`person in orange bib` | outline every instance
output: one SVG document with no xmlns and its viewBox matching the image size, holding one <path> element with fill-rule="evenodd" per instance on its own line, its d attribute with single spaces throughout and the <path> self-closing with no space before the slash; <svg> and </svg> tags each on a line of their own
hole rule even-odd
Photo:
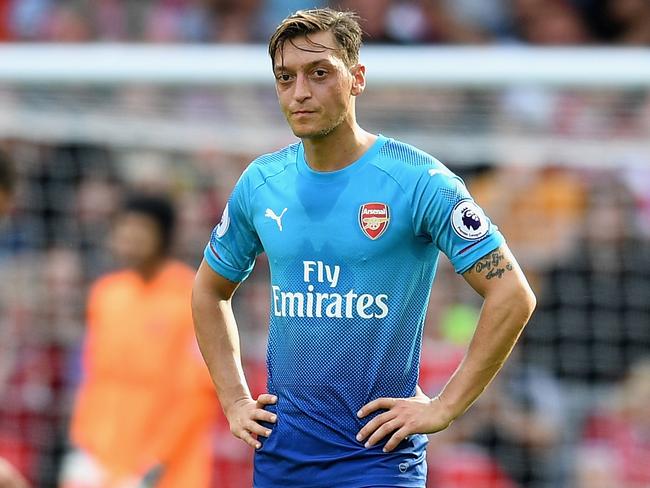
<svg viewBox="0 0 650 488">
<path fill-rule="evenodd" d="M 125 269 L 103 276 L 92 287 L 88 301 L 88 328 L 85 340 L 82 364 L 83 374 L 71 423 L 70 436 L 73 447 L 64 461 L 61 478 L 61 488 L 174 488 L 185 487 L 200 488 L 209 486 L 212 456 L 211 442 L 217 417 L 218 405 L 207 369 L 202 361 L 194 336 L 190 300 L 194 271 L 169 257 L 174 218 L 173 208 L 166 199 L 153 196 L 137 196 L 128 200 L 116 220 L 110 244 L 116 257 L 126 265 Z"/>
</svg>

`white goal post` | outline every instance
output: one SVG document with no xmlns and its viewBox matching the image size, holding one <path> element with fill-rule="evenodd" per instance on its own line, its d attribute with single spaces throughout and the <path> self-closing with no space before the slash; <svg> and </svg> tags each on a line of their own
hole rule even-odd
<svg viewBox="0 0 650 488">
<path fill-rule="evenodd" d="M 359 117 L 364 126 L 406 140 L 456 164 L 484 161 L 533 164 L 606 165 L 650 164 L 650 53 L 642 48 L 549 48 L 514 46 L 482 47 L 379 46 L 371 45 L 362 49 L 362 60 L 368 69 L 368 88 L 359 101 Z M 89 45 L 7 44 L 0 47 L 0 136 L 53 141 L 79 141 L 117 146 L 186 151 L 214 147 L 224 151 L 234 148 L 255 152 L 271 150 L 292 140 L 275 103 L 270 61 L 264 45 L 157 45 L 93 44 Z"/>
<path fill-rule="evenodd" d="M 372 45 L 362 48 L 362 61 L 368 68 L 373 84 L 442 86 L 457 85 L 478 87 L 523 84 L 538 84 L 564 86 L 614 87 L 650 87 L 650 51 L 642 48 L 552 48 L 513 46 L 507 47 L 471 47 L 379 46 Z M 269 58 L 265 45 L 153 45 L 107 44 L 75 45 L 28 44 L 0 46 L 0 82 L 100 84 L 133 83 L 162 84 L 272 84 Z"/>
</svg>

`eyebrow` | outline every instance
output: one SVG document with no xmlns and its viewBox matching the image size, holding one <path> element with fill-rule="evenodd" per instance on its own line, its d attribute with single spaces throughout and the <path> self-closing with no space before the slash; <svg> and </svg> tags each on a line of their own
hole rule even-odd
<svg viewBox="0 0 650 488">
<path fill-rule="evenodd" d="M 310 62 L 305 65 L 304 68 L 308 69 L 317 65 L 322 64 L 326 64 L 333 67 L 333 63 L 327 58 L 322 58 Z M 273 68 L 274 73 L 276 73 L 289 69 L 284 65 L 275 65 L 274 70 Z"/>
</svg>

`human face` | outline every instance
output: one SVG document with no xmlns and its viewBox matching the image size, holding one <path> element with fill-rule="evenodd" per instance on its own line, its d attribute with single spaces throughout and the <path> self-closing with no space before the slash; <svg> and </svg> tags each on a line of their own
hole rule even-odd
<svg viewBox="0 0 650 488">
<path fill-rule="evenodd" d="M 162 255 L 162 248 L 161 233 L 156 221 L 147 215 L 135 212 L 126 212 L 118 217 L 113 229 L 111 241 L 111 250 L 119 262 L 129 268 L 139 271 L 149 271 L 152 266 L 159 261 Z"/>
<path fill-rule="evenodd" d="M 353 97 L 361 93 L 365 83 L 365 71 L 363 66 L 347 67 L 341 58 L 336 55 L 334 50 L 338 45 L 332 33 L 327 30 L 308 35 L 310 40 L 303 36 L 288 40 L 276 54 L 274 62 L 274 72 L 276 80 L 276 89 L 281 108 L 294 134 L 300 138 L 320 138 L 328 135 L 346 121 L 354 122 L 354 108 Z M 330 47 L 332 49 L 320 49 L 318 45 Z"/>
</svg>

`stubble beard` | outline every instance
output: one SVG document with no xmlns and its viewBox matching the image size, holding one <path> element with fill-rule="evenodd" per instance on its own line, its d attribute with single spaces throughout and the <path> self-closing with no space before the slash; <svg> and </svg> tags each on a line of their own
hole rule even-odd
<svg viewBox="0 0 650 488">
<path fill-rule="evenodd" d="M 301 139 L 320 139 L 326 137 L 336 130 L 336 129 L 342 125 L 345 120 L 347 115 L 347 111 L 342 111 L 338 117 L 328 125 L 326 127 L 316 131 L 310 132 L 301 132 L 297 130 L 292 126 L 292 130 L 295 136 Z"/>
</svg>

